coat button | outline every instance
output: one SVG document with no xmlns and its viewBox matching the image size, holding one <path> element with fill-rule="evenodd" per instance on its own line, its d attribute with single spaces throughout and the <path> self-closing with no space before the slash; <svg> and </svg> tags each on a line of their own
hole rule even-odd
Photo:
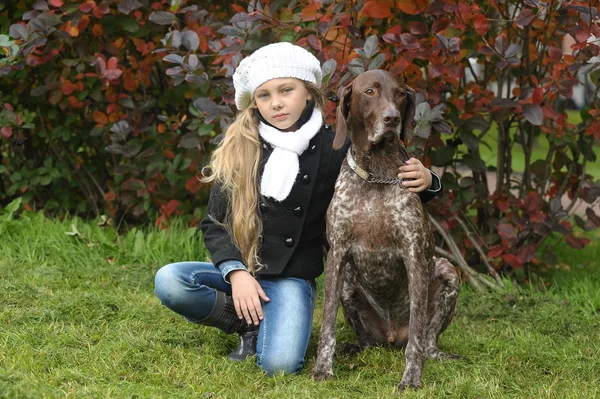
<svg viewBox="0 0 600 399">
<path fill-rule="evenodd" d="M 268 149 L 268 145 L 264 143 L 263 143 L 262 147 L 266 150 Z"/>
<path fill-rule="evenodd" d="M 305 185 L 309 184 L 311 180 L 309 175 L 306 174 L 302 176 L 301 180 L 302 184 L 306 184 Z"/>
<path fill-rule="evenodd" d="M 262 202 L 259 204 L 259 208 L 261 212 L 262 213 L 266 213 L 268 210 L 268 205 L 266 203 Z"/>
<path fill-rule="evenodd" d="M 327 130 L 330 130 L 331 128 L 332 127 L 328 124 L 324 124 L 324 128 Z"/>
<path fill-rule="evenodd" d="M 289 248 L 293 247 L 294 246 L 294 242 L 293 238 L 287 238 L 285 241 L 285 246 Z"/>
<path fill-rule="evenodd" d="M 316 152 L 316 148 L 317 148 L 316 144 L 314 144 L 309 148 L 308 152 L 309 150 L 309 153 L 314 153 Z"/>
<path fill-rule="evenodd" d="M 298 217 L 301 217 L 303 214 L 303 209 L 301 207 L 297 207 L 293 210 L 293 214 Z"/>
</svg>

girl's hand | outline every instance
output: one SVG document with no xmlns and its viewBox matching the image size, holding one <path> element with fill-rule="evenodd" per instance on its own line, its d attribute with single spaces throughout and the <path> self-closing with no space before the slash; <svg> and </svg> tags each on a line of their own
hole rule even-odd
<svg viewBox="0 0 600 399">
<path fill-rule="evenodd" d="M 397 174 L 399 178 L 408 179 L 413 179 L 402 181 L 402 186 L 407 187 L 410 192 L 419 193 L 431 187 L 432 181 L 432 176 L 428 169 L 424 167 L 420 160 L 411 157 L 405 164 L 399 168 L 401 173 Z"/>
<path fill-rule="evenodd" d="M 232 286 L 232 297 L 237 315 L 241 319 L 245 317 L 247 324 L 252 324 L 259 325 L 260 321 L 264 318 L 260 299 L 268 302 L 270 300 L 254 277 L 244 270 L 235 270 L 228 275 Z"/>
</svg>

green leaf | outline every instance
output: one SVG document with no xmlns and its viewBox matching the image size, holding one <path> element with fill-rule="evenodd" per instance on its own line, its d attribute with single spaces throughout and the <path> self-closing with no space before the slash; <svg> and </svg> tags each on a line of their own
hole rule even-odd
<svg viewBox="0 0 600 399">
<path fill-rule="evenodd" d="M 196 133 L 198 132 L 191 132 L 187 133 L 182 136 L 178 145 L 179 148 L 183 148 L 188 149 L 196 148 L 202 141 L 201 137 Z"/>
<path fill-rule="evenodd" d="M 474 151 L 478 150 L 479 146 L 479 140 L 472 132 L 466 131 L 461 131 L 460 134 L 460 138 L 467 147 L 469 150 Z"/>
<path fill-rule="evenodd" d="M 65 232 L 66 235 L 73 236 L 73 237 L 76 236 L 81 237 L 82 235 L 77 228 L 76 224 L 72 222 L 71 227 L 71 231 L 69 231 Z"/>
<path fill-rule="evenodd" d="M 337 65 L 337 63 L 335 59 L 332 58 L 328 60 L 322 65 L 323 86 L 327 84 L 327 83 L 331 77 L 335 72 Z"/>
<path fill-rule="evenodd" d="M 18 197 L 8 204 L 5 208 L 10 214 L 12 214 L 18 211 L 21 205 L 22 201 L 21 197 Z"/>
<path fill-rule="evenodd" d="M 191 159 L 187 158 L 183 158 L 181 164 L 178 169 L 181 170 L 185 170 L 191 165 L 192 161 Z"/>
<path fill-rule="evenodd" d="M 543 119 L 543 112 L 540 106 L 535 104 L 522 104 L 523 113 L 526 119 L 532 124 L 538 126 L 542 125 Z"/>
<path fill-rule="evenodd" d="M 383 53 L 381 53 L 374 57 L 369 64 L 368 69 L 369 70 L 377 69 L 382 65 L 386 58 L 386 55 Z"/>
<path fill-rule="evenodd" d="M 448 146 L 446 146 L 437 151 L 432 154 L 432 163 L 437 166 L 445 166 L 449 164 L 453 160 L 455 152 L 455 148 Z"/>
<path fill-rule="evenodd" d="M 121 26 L 126 32 L 132 33 L 136 33 L 140 28 L 140 26 L 138 22 L 131 18 L 123 17 L 118 19 Z"/>
<path fill-rule="evenodd" d="M 379 51 L 378 46 L 378 39 L 377 35 L 372 35 L 365 41 L 364 48 L 364 52 L 365 56 L 369 59 L 371 58 Z"/>
<path fill-rule="evenodd" d="M 136 138 L 137 139 L 133 139 L 126 143 L 123 147 L 123 155 L 128 158 L 132 158 L 139 153 L 142 147 L 142 143 L 141 140 Z"/>
<path fill-rule="evenodd" d="M 352 74 L 357 75 L 365 71 L 365 66 L 363 62 L 360 58 L 356 58 L 351 60 L 348 64 L 348 69 Z"/>
<path fill-rule="evenodd" d="M 170 25 L 177 21 L 178 20 L 176 16 L 170 12 L 162 11 L 155 11 L 150 14 L 149 19 L 152 22 L 161 25 Z"/>
<path fill-rule="evenodd" d="M 194 51 L 198 49 L 200 41 L 197 33 L 191 30 L 186 30 L 183 34 L 182 39 L 182 43 L 185 48 L 191 51 Z"/>
</svg>

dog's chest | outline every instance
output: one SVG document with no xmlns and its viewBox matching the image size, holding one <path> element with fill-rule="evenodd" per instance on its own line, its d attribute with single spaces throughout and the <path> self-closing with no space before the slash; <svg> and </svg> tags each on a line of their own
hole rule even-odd
<svg viewBox="0 0 600 399">
<path fill-rule="evenodd" d="M 400 185 L 386 185 L 365 183 L 348 168 L 343 167 L 337 182 L 335 191 L 327 215 L 328 232 L 331 243 L 347 243 L 354 247 L 356 251 L 368 252 L 374 257 L 386 261 L 398 256 L 402 249 L 404 242 L 415 240 L 423 224 L 423 209 L 418 195 L 410 192 Z"/>
</svg>

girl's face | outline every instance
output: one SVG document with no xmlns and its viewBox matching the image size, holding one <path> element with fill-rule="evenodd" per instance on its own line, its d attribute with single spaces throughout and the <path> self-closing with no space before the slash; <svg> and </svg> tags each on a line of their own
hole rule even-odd
<svg viewBox="0 0 600 399">
<path fill-rule="evenodd" d="M 305 85 L 301 80 L 293 78 L 278 78 L 267 81 L 256 89 L 254 96 L 257 107 L 264 119 L 277 128 L 284 131 L 289 130 L 295 130 L 295 126 L 302 113 L 311 97 Z"/>
</svg>

